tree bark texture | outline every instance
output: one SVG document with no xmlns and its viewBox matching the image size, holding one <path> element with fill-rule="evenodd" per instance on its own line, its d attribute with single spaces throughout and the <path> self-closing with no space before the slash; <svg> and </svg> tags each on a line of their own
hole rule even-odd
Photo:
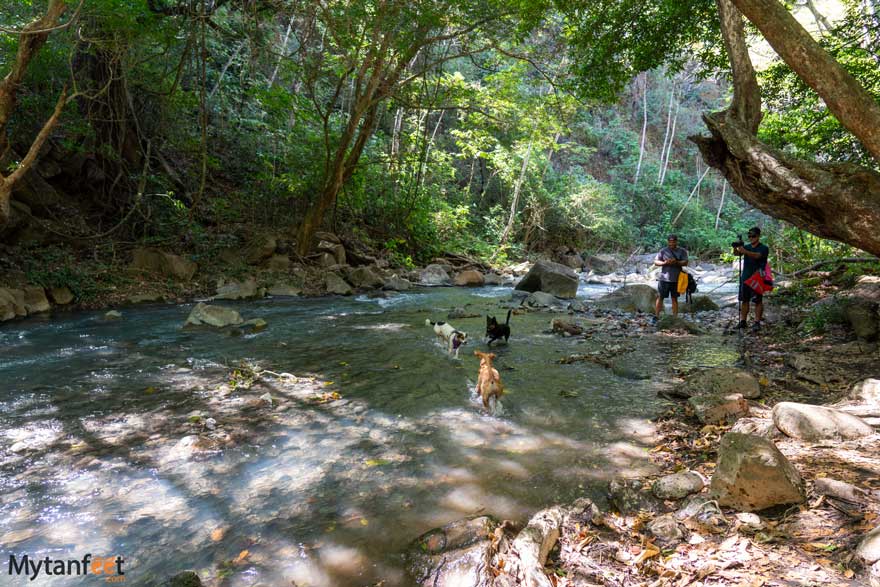
<svg viewBox="0 0 880 587">
<path fill-rule="evenodd" d="M 858 138 L 876 161 L 880 161 L 880 104 L 830 55 L 823 49 L 778 0 L 731 0 L 741 13 L 757 27 L 774 50 L 797 75 L 821 97 L 838 121 Z M 724 3 L 719 1 L 719 7 Z"/>
</svg>

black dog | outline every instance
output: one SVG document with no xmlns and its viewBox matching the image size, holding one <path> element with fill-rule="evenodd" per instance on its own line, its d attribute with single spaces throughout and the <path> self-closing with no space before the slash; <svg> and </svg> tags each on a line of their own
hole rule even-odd
<svg viewBox="0 0 880 587">
<path fill-rule="evenodd" d="M 486 337 L 489 339 L 487 344 L 490 345 L 494 341 L 503 337 L 506 344 L 511 333 L 509 323 L 511 315 L 511 310 L 508 310 L 506 321 L 503 325 L 498 323 L 495 317 L 487 316 Z"/>
</svg>

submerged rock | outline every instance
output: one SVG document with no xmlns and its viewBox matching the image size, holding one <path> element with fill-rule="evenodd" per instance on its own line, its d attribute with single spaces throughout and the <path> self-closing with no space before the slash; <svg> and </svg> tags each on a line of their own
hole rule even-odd
<svg viewBox="0 0 880 587">
<path fill-rule="evenodd" d="M 657 329 L 661 331 L 680 330 L 695 335 L 700 335 L 705 334 L 705 330 L 693 323 L 683 318 L 677 316 L 665 315 L 657 322 Z"/>
<path fill-rule="evenodd" d="M 563 304 L 562 300 L 551 294 L 539 291 L 537 291 L 528 295 L 528 296 L 522 303 L 523 305 L 534 308 L 548 308 L 556 306 L 562 306 Z"/>
<path fill-rule="evenodd" d="M 184 571 L 175 575 L 168 581 L 167 586 L 170 587 L 202 587 L 201 579 L 195 571 Z"/>
<path fill-rule="evenodd" d="M 491 570 L 492 544 L 491 537 L 497 525 L 496 521 L 486 515 L 456 521 L 428 532 L 416 539 L 408 549 L 405 556 L 409 573 L 419 585 L 434 587 L 488 587 L 493 584 L 494 575 Z"/>
<path fill-rule="evenodd" d="M 184 325 L 185 326 L 194 326 L 205 325 L 220 328 L 232 325 L 239 325 L 244 322 L 239 313 L 233 309 L 221 306 L 212 306 L 202 303 L 198 303 L 191 311 Z"/>
<path fill-rule="evenodd" d="M 778 505 L 798 503 L 805 501 L 805 484 L 799 473 L 771 441 L 758 436 L 729 432 L 722 438 L 718 453 L 718 462 L 710 484 L 710 493 L 721 505 L 748 512 L 761 510 Z"/>
</svg>

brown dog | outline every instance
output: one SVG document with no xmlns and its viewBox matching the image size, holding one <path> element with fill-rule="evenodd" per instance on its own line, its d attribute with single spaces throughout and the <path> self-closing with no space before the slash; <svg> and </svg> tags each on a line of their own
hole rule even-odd
<svg viewBox="0 0 880 587">
<path fill-rule="evenodd" d="M 474 354 L 480 358 L 480 365 L 476 389 L 477 393 L 481 396 L 484 407 L 489 410 L 489 398 L 494 396 L 496 403 L 504 393 L 499 373 L 492 365 L 492 360 L 497 356 L 493 353 L 485 353 L 475 350 Z"/>
</svg>

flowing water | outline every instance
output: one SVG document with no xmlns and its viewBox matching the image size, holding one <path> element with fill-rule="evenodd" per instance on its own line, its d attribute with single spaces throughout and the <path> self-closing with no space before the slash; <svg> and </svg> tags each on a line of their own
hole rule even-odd
<svg viewBox="0 0 880 587">
<path fill-rule="evenodd" d="M 521 521 L 539 508 L 586 495 L 601 499 L 600 486 L 613 476 L 650 472 L 651 419 L 664 407 L 656 394 L 671 360 L 680 366 L 733 364 L 737 352 L 721 337 L 688 337 L 660 342 L 654 335 L 620 339 L 633 348 L 628 360 L 653 377 L 642 380 L 625 379 L 594 363 L 555 364 L 561 357 L 596 349 L 599 343 L 560 338 L 547 332 L 551 313 L 537 312 L 513 317 L 511 344 L 493 347 L 507 394 L 495 415 L 487 414 L 473 394 L 478 362 L 472 350 L 482 348 L 486 312 L 504 320 L 509 288 L 434 288 L 384 299 L 350 298 L 267 300 L 237 305 L 244 318 L 263 317 L 270 325 L 264 332 L 235 337 L 219 331 L 180 329 L 192 305 L 130 308 L 119 321 L 105 321 L 101 313 L 78 313 L 0 326 L 0 560 L 5 564 L 10 554 L 59 559 L 123 555 L 128 585 L 152 585 L 185 568 L 224 579 L 224 585 L 371 585 L 408 585 L 400 552 L 421 532 L 478 512 Z M 465 307 L 479 317 L 450 321 L 471 335 L 458 360 L 446 356 L 424 318 L 443 319 L 451 307 Z M 299 378 L 265 376 L 263 384 L 247 388 L 247 373 L 230 377 L 230 371 L 243 362 Z M 197 435 L 225 439 L 215 443 L 192 450 Z M 43 577 L 40 584 L 69 586 L 71 579 Z M 1 584 L 28 584 L 25 578 L 4 575 Z M 581 288 L 580 297 L 591 297 L 603 288 Z M 255 398 L 269 391 L 273 404 Z"/>
</svg>

